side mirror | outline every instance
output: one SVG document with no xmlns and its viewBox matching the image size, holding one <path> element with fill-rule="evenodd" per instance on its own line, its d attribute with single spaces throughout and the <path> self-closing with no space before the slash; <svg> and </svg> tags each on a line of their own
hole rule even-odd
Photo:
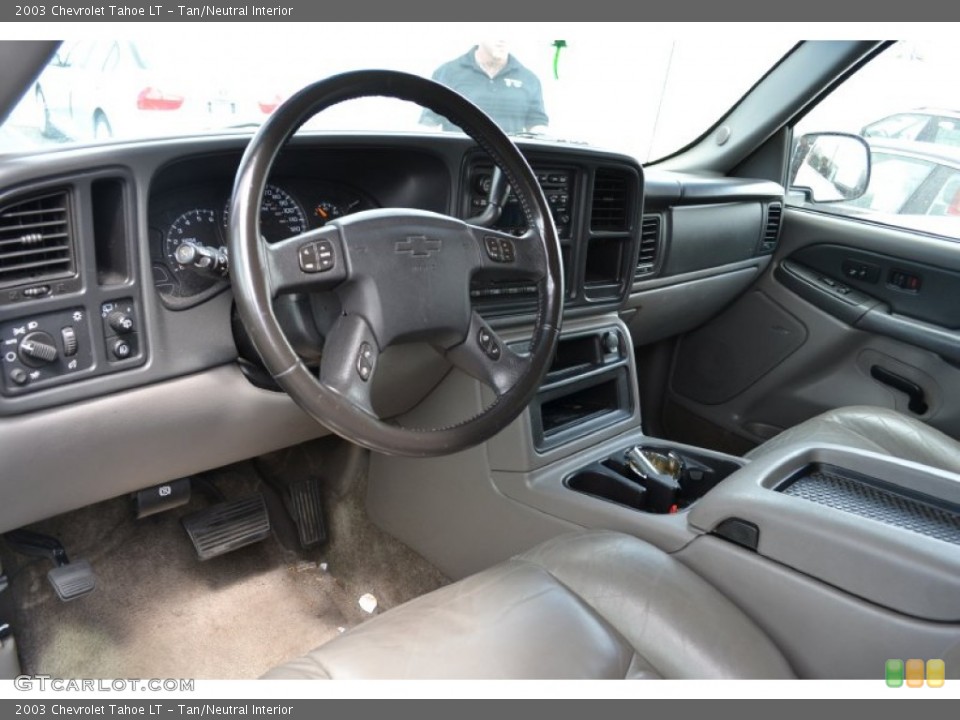
<svg viewBox="0 0 960 720">
<path fill-rule="evenodd" d="M 810 201 L 817 203 L 840 202 L 854 200 L 862 196 L 869 185 L 871 166 L 869 146 L 862 137 L 852 134 L 829 132 L 803 135 L 795 141 L 790 168 L 790 188 L 804 191 Z"/>
</svg>

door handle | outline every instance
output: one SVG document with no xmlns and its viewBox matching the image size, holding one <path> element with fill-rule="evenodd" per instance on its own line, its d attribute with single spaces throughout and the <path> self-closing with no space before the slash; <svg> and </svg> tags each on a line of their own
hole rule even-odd
<svg viewBox="0 0 960 720">
<path fill-rule="evenodd" d="M 870 372 L 872 377 L 879 382 L 906 394 L 909 399 L 908 410 L 917 415 L 922 415 L 926 413 L 929 407 L 925 399 L 924 389 L 918 384 L 902 376 L 892 372 L 878 365 L 873 365 Z"/>
</svg>

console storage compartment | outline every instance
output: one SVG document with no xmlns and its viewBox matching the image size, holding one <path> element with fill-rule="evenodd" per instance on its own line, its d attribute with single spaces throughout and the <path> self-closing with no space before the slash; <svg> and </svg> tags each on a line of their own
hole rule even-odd
<svg viewBox="0 0 960 720">
<path fill-rule="evenodd" d="M 800 446 L 789 452 L 759 458 L 718 486 L 691 509 L 688 522 L 697 531 L 716 534 L 724 522 L 735 520 L 757 527 L 757 554 L 871 603 L 908 616 L 936 622 L 960 622 L 960 475 L 895 458 L 852 449 Z"/>
<path fill-rule="evenodd" d="M 631 390 L 626 340 L 621 330 L 614 328 L 601 328 L 594 330 L 566 335 L 560 338 L 554 358 L 543 385 L 531 404 L 531 425 L 535 449 L 541 452 L 586 435 L 632 416 L 634 403 Z"/>
<path fill-rule="evenodd" d="M 620 367 L 607 372 L 543 391 L 535 398 L 532 408 L 535 447 L 541 450 L 553 447 L 567 440 L 582 436 L 628 417 L 632 409 L 626 368 Z"/>
</svg>

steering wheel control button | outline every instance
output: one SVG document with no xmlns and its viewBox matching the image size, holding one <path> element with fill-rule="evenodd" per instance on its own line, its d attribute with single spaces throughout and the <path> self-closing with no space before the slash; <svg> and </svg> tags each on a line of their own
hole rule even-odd
<svg viewBox="0 0 960 720">
<path fill-rule="evenodd" d="M 510 239 L 484 236 L 484 244 L 488 257 L 495 262 L 502 263 L 512 263 L 515 259 L 515 249 L 513 243 Z"/>
<path fill-rule="evenodd" d="M 365 382 L 369 380 L 373 371 L 375 358 L 372 346 L 368 343 L 364 342 L 360 346 L 358 354 L 356 367 L 359 377 Z"/>
<path fill-rule="evenodd" d="M 300 247 L 298 251 L 300 268 L 304 273 L 315 273 L 328 271 L 335 267 L 335 259 L 332 241 L 326 240 L 316 242 L 307 244 Z"/>
<path fill-rule="evenodd" d="M 319 272 L 319 266 L 317 256 L 316 244 L 308 244 L 300 247 L 298 252 L 300 268 L 304 273 L 314 273 Z"/>
<path fill-rule="evenodd" d="M 499 345 L 491 332 L 485 328 L 481 328 L 478 333 L 477 340 L 482 351 L 491 359 L 495 361 L 500 359 L 501 354 L 501 350 Z"/>
<path fill-rule="evenodd" d="M 45 332 L 34 332 L 26 335 L 20 342 L 19 351 L 20 358 L 23 363 L 31 367 L 40 367 L 57 359 L 58 352 L 54 339 Z"/>
<path fill-rule="evenodd" d="M 316 243 L 316 253 L 320 273 L 333 268 L 335 263 L 332 242 L 325 240 Z"/>
</svg>

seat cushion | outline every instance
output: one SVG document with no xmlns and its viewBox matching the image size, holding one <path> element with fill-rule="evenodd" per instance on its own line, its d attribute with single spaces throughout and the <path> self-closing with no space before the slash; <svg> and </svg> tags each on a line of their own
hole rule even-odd
<svg viewBox="0 0 960 720">
<path fill-rule="evenodd" d="M 815 417 L 783 432 L 748 453 L 747 458 L 755 459 L 791 446 L 835 444 L 885 454 L 954 472 L 960 473 L 960 443 L 921 421 L 890 409 L 867 406 L 851 406 L 830 411 Z"/>
<path fill-rule="evenodd" d="M 268 672 L 266 678 L 482 679 L 531 678 L 792 678 L 788 663 L 761 630 L 718 591 L 666 553 L 636 538 L 613 532 L 598 531 L 561 536 L 515 558 L 384 613 L 302 657 Z"/>
</svg>

